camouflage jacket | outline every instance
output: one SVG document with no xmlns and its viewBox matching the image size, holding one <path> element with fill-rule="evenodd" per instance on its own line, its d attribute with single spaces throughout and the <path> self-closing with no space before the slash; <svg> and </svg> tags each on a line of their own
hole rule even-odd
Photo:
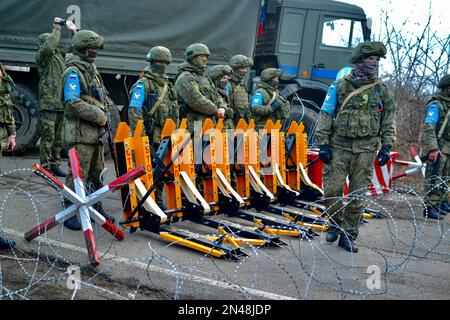
<svg viewBox="0 0 450 320">
<path fill-rule="evenodd" d="M 428 102 L 424 123 L 422 127 L 422 141 L 425 145 L 425 153 L 428 154 L 428 153 L 439 149 L 446 154 L 450 154 L 450 114 L 449 115 L 450 107 L 450 97 L 445 97 L 441 91 Z M 443 133 L 440 139 L 437 138 L 446 117 L 449 117 L 449 119 L 443 131 Z"/>
<path fill-rule="evenodd" d="M 39 85 L 39 94 L 40 110 L 57 111 L 63 111 L 63 105 L 61 97 L 62 91 L 62 76 L 65 69 L 65 64 L 64 57 L 68 49 L 61 50 L 57 48 L 61 34 L 61 29 L 55 28 L 54 29 L 50 36 L 39 48 L 36 55 L 36 64 L 38 73 L 40 78 Z"/>
<path fill-rule="evenodd" d="M 253 115 L 250 109 L 249 98 L 249 94 L 247 89 L 243 81 L 239 80 L 236 76 L 232 75 L 229 82 L 230 90 L 229 108 L 234 109 L 234 122 L 236 126 L 240 119 L 244 119 L 248 123 L 252 118 L 253 120 Z"/>
<path fill-rule="evenodd" d="M 63 95 L 64 103 L 65 125 L 64 127 L 66 140 L 69 145 L 78 143 L 87 144 L 99 144 L 99 138 L 105 133 L 105 126 L 108 115 L 107 103 L 97 103 L 97 101 L 107 101 L 108 97 L 101 78 L 94 64 L 82 60 L 79 56 L 68 54 L 66 57 L 66 62 L 67 68 L 63 74 L 62 86 L 64 91 Z"/>
<path fill-rule="evenodd" d="M 396 140 L 396 106 L 392 93 L 385 83 L 378 82 L 373 86 L 355 95 L 349 99 L 345 106 L 341 106 L 348 95 L 362 86 L 371 83 L 362 83 L 355 81 L 350 75 L 332 84 L 329 89 L 320 112 L 318 124 L 316 130 L 316 137 L 319 145 L 325 144 L 329 144 L 333 147 L 356 153 L 365 152 L 372 152 L 378 149 L 379 143 L 393 145 Z"/>
<path fill-rule="evenodd" d="M 226 104 L 218 93 L 213 83 L 207 74 L 203 71 L 190 63 L 186 61 L 180 65 L 178 72 L 178 76 L 175 83 L 176 88 L 180 97 L 180 102 L 185 104 L 186 114 L 188 121 L 188 130 L 193 132 L 194 126 L 194 121 L 204 121 L 205 119 L 213 117 L 220 107 L 227 109 Z"/>
<path fill-rule="evenodd" d="M 156 143 L 160 143 L 162 129 L 166 120 L 170 118 L 174 120 L 175 123 L 178 127 L 179 119 L 179 109 L 177 92 L 166 76 L 165 76 L 152 72 L 151 67 L 147 66 L 144 72 L 144 76 L 138 80 L 132 89 L 131 95 L 131 99 L 128 111 L 130 126 L 133 132 L 134 132 L 137 122 L 142 119 L 146 123 L 145 119 L 152 118 L 156 124 L 153 132 L 145 132 L 142 134 L 152 135 L 153 141 Z M 151 117 L 149 113 L 155 103 L 160 96 L 164 87 L 165 83 L 168 83 L 168 88 L 161 103 Z"/>
<path fill-rule="evenodd" d="M 276 90 L 266 83 L 261 81 L 257 84 L 257 88 L 255 90 L 252 95 L 251 104 L 252 109 L 255 119 L 255 124 L 258 129 L 263 128 L 267 120 L 271 119 L 275 122 L 278 120 L 282 120 L 286 119 L 290 117 L 290 104 L 288 100 L 282 96 L 278 90 Z M 275 93 L 275 97 L 274 101 L 277 100 L 282 104 L 281 108 L 275 109 L 274 111 L 273 102 L 270 106 L 269 103 L 273 97 Z"/>
<path fill-rule="evenodd" d="M 10 94 L 14 85 L 14 83 L 10 76 L 8 75 L 2 65 L 0 63 L 0 126 L 6 130 L 7 136 L 16 135 L 16 130 L 15 123 L 12 111 L 12 103 L 10 98 Z"/>
<path fill-rule="evenodd" d="M 225 116 L 223 120 L 223 130 L 233 129 L 235 128 L 234 119 L 234 110 L 228 106 L 226 110 Z M 229 95 L 228 91 L 217 87 L 217 90 L 219 94 L 227 105 L 228 105 L 229 101 Z"/>
</svg>

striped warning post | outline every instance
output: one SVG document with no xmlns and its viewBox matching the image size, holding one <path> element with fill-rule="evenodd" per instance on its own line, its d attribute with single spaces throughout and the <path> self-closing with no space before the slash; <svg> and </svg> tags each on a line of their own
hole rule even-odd
<svg viewBox="0 0 450 320">
<path fill-rule="evenodd" d="M 394 168 L 394 164 L 396 160 L 399 156 L 399 152 L 390 152 L 390 159 L 386 165 L 380 167 L 377 163 L 377 160 L 374 161 L 373 166 L 374 170 L 373 171 L 372 183 L 369 188 L 368 194 L 372 196 L 380 195 L 389 193 L 392 186 Z M 344 190 L 344 196 L 348 196 L 349 192 L 349 180 L 347 175 Z"/>
<path fill-rule="evenodd" d="M 36 227 L 25 233 L 25 238 L 28 242 L 34 239 L 74 216 L 78 214 L 78 218 L 81 223 L 90 261 L 93 266 L 99 265 L 99 256 L 93 231 L 91 222 L 91 218 L 96 221 L 99 225 L 112 235 L 118 240 L 124 240 L 124 233 L 102 216 L 92 205 L 100 200 L 109 191 L 113 192 L 126 186 L 132 181 L 136 180 L 145 173 L 145 169 L 141 166 L 130 171 L 114 180 L 114 181 L 91 194 L 87 195 L 82 177 L 82 173 L 76 149 L 72 148 L 69 152 L 70 161 L 74 183 L 75 192 L 70 189 L 50 173 L 37 164 L 33 166 L 34 173 L 40 176 L 51 186 L 61 193 L 67 199 L 73 203 L 71 206 L 63 210 L 53 217 L 43 222 Z"/>
</svg>

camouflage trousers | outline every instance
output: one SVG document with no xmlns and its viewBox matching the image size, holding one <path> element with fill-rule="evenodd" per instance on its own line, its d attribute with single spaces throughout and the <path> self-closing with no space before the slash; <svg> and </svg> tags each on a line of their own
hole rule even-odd
<svg viewBox="0 0 450 320">
<path fill-rule="evenodd" d="M 6 139 L 8 135 L 7 132 L 6 127 L 0 124 L 0 173 L 2 170 L 2 158 L 3 144 L 5 143 L 4 139 Z"/>
<path fill-rule="evenodd" d="M 373 164 L 375 157 L 375 152 L 354 153 L 340 149 L 332 148 L 333 156 L 332 162 L 328 165 L 324 165 L 323 170 L 323 179 L 325 202 L 327 209 L 334 220 L 343 230 L 356 239 L 358 232 L 360 220 L 363 210 L 363 204 L 362 200 L 356 199 L 350 199 L 350 203 L 344 208 L 342 198 L 344 190 L 345 178 L 349 176 L 349 194 L 356 196 L 364 194 L 370 185 L 373 173 Z"/>
<path fill-rule="evenodd" d="M 425 202 L 429 205 L 433 207 L 437 207 L 442 201 L 447 201 L 448 193 L 448 185 L 450 182 L 450 159 L 448 154 L 444 154 L 434 163 L 430 162 L 432 161 L 427 161 L 426 169 L 426 173 L 424 183 L 424 190 L 426 191 L 425 198 Z"/>
<path fill-rule="evenodd" d="M 63 112 L 45 111 L 41 111 L 40 116 L 40 129 L 39 127 L 40 135 L 40 162 L 43 167 L 49 170 L 51 166 L 59 166 L 61 162 L 60 153 L 62 149 L 63 143 L 63 132 L 64 114 Z"/>
<path fill-rule="evenodd" d="M 100 175 L 104 168 L 104 149 L 103 145 L 76 144 L 68 146 L 71 148 L 75 148 L 78 153 L 80 165 L 82 173 L 82 178 L 85 184 L 86 189 L 86 193 L 89 194 L 98 189 L 102 187 L 103 185 L 100 179 Z M 74 190 L 74 183 L 72 173 L 72 171 L 69 167 L 68 175 L 65 181 L 66 186 L 73 190 Z M 98 202 L 93 206 L 98 209 L 101 208 L 101 202 Z M 65 205 L 66 207 L 72 204 L 66 200 Z"/>
<path fill-rule="evenodd" d="M 158 205 L 162 205 L 161 204 L 165 206 L 165 201 L 164 203 L 163 197 L 164 183 L 158 183 L 158 184 L 155 190 L 155 201 Z M 160 143 L 160 140 L 157 141 L 159 142 L 154 142 L 153 147 L 155 151 L 157 151 L 159 147 Z M 154 183 L 157 183 L 157 181 L 154 181 Z"/>
</svg>

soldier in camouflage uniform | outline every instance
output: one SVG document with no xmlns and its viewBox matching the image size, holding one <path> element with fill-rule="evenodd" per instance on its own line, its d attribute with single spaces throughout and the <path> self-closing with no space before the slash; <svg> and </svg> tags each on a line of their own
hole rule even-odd
<svg viewBox="0 0 450 320">
<path fill-rule="evenodd" d="M 169 80 L 166 73 L 168 65 L 172 62 L 172 57 L 171 52 L 167 48 L 160 46 L 152 47 L 147 56 L 147 61 L 151 64 L 145 68 L 143 75 L 132 88 L 131 99 L 128 112 L 131 129 L 134 131 L 138 121 L 143 119 L 147 135 L 149 136 L 153 148 L 157 151 L 161 138 L 161 133 L 166 120 L 171 118 L 178 127 L 179 119 L 179 109 L 177 92 Z M 163 209 L 165 208 L 162 198 L 163 185 L 160 184 L 155 193 L 157 204 Z"/>
<path fill-rule="evenodd" d="M 16 144 L 15 140 L 16 132 L 15 122 L 12 111 L 12 103 L 10 98 L 10 94 L 14 83 L 10 76 L 6 73 L 4 68 L 0 62 L 0 171 L 1 173 L 2 151 L 2 144 L 4 139 L 6 139 L 6 145 L 5 150 L 11 150 L 11 151 L 15 148 Z M 15 241 L 5 239 L 0 236 L 0 249 L 6 249 L 15 247 Z"/>
<path fill-rule="evenodd" d="M 231 58 L 229 62 L 229 66 L 233 69 L 233 74 L 230 79 L 229 84 L 229 97 L 230 95 L 228 106 L 229 108 L 233 109 L 234 115 L 234 121 L 236 126 L 240 119 L 244 119 L 248 123 L 252 118 L 253 120 L 253 115 L 250 109 L 249 98 L 249 92 L 245 85 L 244 81 L 248 73 L 249 69 L 252 65 L 251 59 L 243 55 L 236 55 Z"/>
<path fill-rule="evenodd" d="M 198 121 L 202 122 L 206 119 L 215 117 L 220 118 L 224 118 L 226 112 L 227 106 L 217 91 L 209 76 L 205 72 L 207 60 L 210 54 L 208 47 L 203 44 L 198 43 L 187 46 L 185 53 L 185 61 L 179 67 L 177 78 L 175 84 L 177 90 L 182 104 L 182 109 L 185 109 L 186 116 L 188 121 L 187 126 L 187 131 L 194 132 L 194 122 Z"/>
<path fill-rule="evenodd" d="M 427 190 L 425 198 L 427 206 L 423 213 L 425 217 L 440 220 L 450 211 L 450 205 L 448 201 L 448 187 L 450 172 L 450 126 L 447 121 L 450 115 L 450 75 L 445 75 L 439 82 L 437 86 L 439 90 L 431 99 L 428 103 L 426 113 L 424 124 L 422 128 L 422 136 L 428 158 L 426 169 L 425 190 Z"/>
<path fill-rule="evenodd" d="M 233 71 L 230 66 L 226 65 L 217 65 L 210 68 L 207 73 L 213 82 L 218 92 L 227 105 L 229 105 L 229 88 L 230 90 L 229 81 L 229 77 L 232 75 Z M 223 130 L 233 129 L 235 128 L 234 121 L 234 112 L 232 108 L 228 107 L 225 113 L 225 116 L 223 122 Z"/>
<path fill-rule="evenodd" d="M 290 104 L 288 100 L 281 95 L 278 89 L 279 83 L 279 78 L 282 74 L 281 69 L 268 68 L 261 71 L 261 79 L 251 97 L 251 106 L 255 119 L 257 129 L 263 129 L 267 120 L 272 119 L 274 122 L 278 120 L 284 120 L 290 118 Z"/>
<path fill-rule="evenodd" d="M 96 68 L 94 62 L 98 49 L 102 49 L 104 45 L 104 39 L 93 31 L 81 30 L 73 36 L 71 44 L 73 54 L 67 54 L 66 59 L 66 69 L 63 74 L 63 95 L 65 111 L 65 135 L 69 148 L 74 148 L 78 151 L 83 178 L 87 184 L 92 185 L 95 190 L 102 187 L 100 176 L 104 168 L 104 147 L 99 138 L 105 134 L 105 127 L 108 117 L 108 107 L 105 101 L 109 99 L 101 77 Z M 80 231 L 81 227 L 76 216 L 68 220 L 64 224 L 67 228 Z M 113 223 L 115 219 L 105 214 L 100 202 L 93 206 L 104 216 Z M 70 169 L 65 184 L 73 190 L 74 184 L 72 174 Z M 71 204 L 66 202 L 66 206 Z"/>
<path fill-rule="evenodd" d="M 55 17 L 53 23 L 54 28 L 52 33 L 44 33 L 39 36 L 40 45 L 36 55 L 36 62 L 38 73 L 40 78 L 39 87 L 40 115 L 40 162 L 42 166 L 57 176 L 64 177 L 68 174 L 60 169 L 60 153 L 62 149 L 63 141 L 63 122 L 64 118 L 63 105 L 61 99 L 62 87 L 62 75 L 65 68 L 64 57 L 69 48 L 57 49 L 61 34 L 60 18 Z M 67 21 L 66 25 L 72 36 L 76 31 L 76 27 L 71 21 Z"/>
<path fill-rule="evenodd" d="M 358 248 L 353 241 L 357 238 L 360 219 L 363 209 L 363 202 L 354 198 L 344 210 L 342 201 L 337 201 L 335 197 L 342 197 L 346 177 L 349 176 L 349 193 L 356 191 L 365 193 L 371 182 L 376 151 L 381 141 L 382 146 L 376 157 L 378 165 L 383 166 L 389 161 L 390 149 L 396 138 L 396 121 L 395 115 L 396 105 L 393 99 L 393 95 L 386 84 L 378 81 L 378 66 L 380 57 L 385 57 L 387 50 L 381 42 L 365 42 L 358 45 L 353 51 L 350 62 L 356 65 L 351 73 L 330 86 L 320 112 L 316 135 L 320 148 L 319 157 L 325 165 L 323 169 L 323 181 L 325 197 L 325 204 L 329 213 L 337 224 L 329 230 L 326 240 L 330 242 L 336 241 L 341 231 L 345 231 L 339 239 L 339 246 L 350 252 L 357 252 Z"/>
</svg>

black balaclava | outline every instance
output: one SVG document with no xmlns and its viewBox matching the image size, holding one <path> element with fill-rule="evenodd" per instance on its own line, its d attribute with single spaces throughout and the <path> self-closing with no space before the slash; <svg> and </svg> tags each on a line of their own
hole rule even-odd
<svg viewBox="0 0 450 320">
<path fill-rule="evenodd" d="M 167 64 L 164 64 L 150 63 L 150 67 L 151 71 L 157 74 L 162 75 L 166 75 L 167 69 Z"/>
<path fill-rule="evenodd" d="M 355 80 L 362 81 L 372 81 L 377 79 L 378 77 L 379 61 L 377 60 L 370 60 L 366 58 L 363 58 L 363 59 L 356 63 L 356 67 L 353 71 L 353 76 Z"/>
</svg>

